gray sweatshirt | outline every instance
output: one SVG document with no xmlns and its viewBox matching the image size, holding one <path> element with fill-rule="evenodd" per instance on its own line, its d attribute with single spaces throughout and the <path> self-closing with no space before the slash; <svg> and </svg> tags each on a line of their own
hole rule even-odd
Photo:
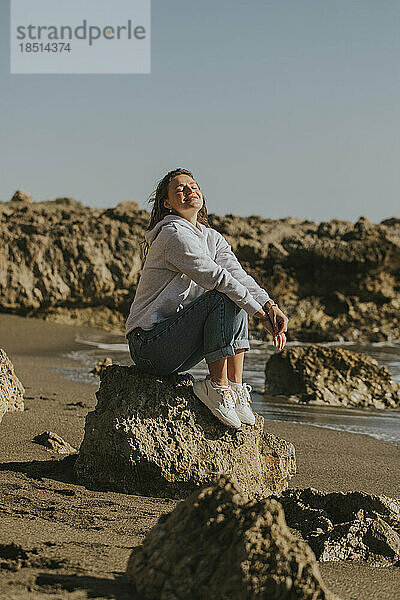
<svg viewBox="0 0 400 600">
<path fill-rule="evenodd" d="M 180 311 L 188 304 L 207 290 L 215 289 L 225 294 L 252 317 L 270 297 L 242 267 L 224 237 L 214 229 L 199 224 L 201 231 L 186 219 L 176 215 L 168 215 L 145 234 L 149 249 L 126 323 L 126 337 L 136 326 L 148 331 L 157 323 L 167 319 Z"/>
</svg>

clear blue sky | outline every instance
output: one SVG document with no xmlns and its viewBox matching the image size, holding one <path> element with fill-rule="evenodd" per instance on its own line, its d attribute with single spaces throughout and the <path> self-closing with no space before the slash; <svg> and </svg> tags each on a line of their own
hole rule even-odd
<svg viewBox="0 0 400 600">
<path fill-rule="evenodd" d="M 144 207 L 148 196 L 163 173 L 179 165 L 193 170 L 207 198 L 210 213 L 258 214 L 273 218 L 292 216 L 320 221 L 336 218 L 355 220 L 362 214 L 374 221 L 399 214 L 400 114 L 400 4 L 398 0 L 224 0 L 212 1 L 152 0 L 152 73 L 148 75 L 9 75 L 9 0 L 0 0 L 1 51 L 0 56 L 0 132 L 1 155 L 0 200 L 7 200 L 18 187 L 32 194 L 36 201 L 70 195 L 93 207 L 109 207 L 131 198 Z"/>
</svg>

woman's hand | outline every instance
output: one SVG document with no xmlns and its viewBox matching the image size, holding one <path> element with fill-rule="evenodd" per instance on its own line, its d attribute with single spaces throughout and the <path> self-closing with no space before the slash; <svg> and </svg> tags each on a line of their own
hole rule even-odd
<svg viewBox="0 0 400 600">
<path fill-rule="evenodd" d="M 279 308 L 277 305 L 272 305 L 271 308 L 264 311 L 266 313 L 267 317 L 271 324 L 273 329 L 273 334 L 278 335 L 287 332 L 288 318 Z"/>
<path fill-rule="evenodd" d="M 278 351 L 281 351 L 284 347 L 286 343 L 286 337 L 285 332 L 287 332 L 288 318 L 276 305 L 272 305 L 267 311 L 262 310 L 258 311 L 254 316 L 259 319 L 264 328 L 273 336 L 273 342 Z"/>
<path fill-rule="evenodd" d="M 279 351 L 283 350 L 284 347 L 286 343 L 286 338 L 285 333 L 281 332 L 283 333 L 279 334 L 278 335 L 273 337 L 273 341 L 274 345 L 277 349 Z"/>
</svg>

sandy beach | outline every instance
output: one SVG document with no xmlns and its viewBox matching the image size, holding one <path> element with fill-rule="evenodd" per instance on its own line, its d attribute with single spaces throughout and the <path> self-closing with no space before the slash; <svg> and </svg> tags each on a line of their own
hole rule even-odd
<svg viewBox="0 0 400 600">
<path fill-rule="evenodd" d="M 0 563 L 4 563 L 0 575 L 0 598 L 15 600 L 54 598 L 79 600 L 89 598 L 122 600 L 136 598 L 124 578 L 125 565 L 132 548 L 139 544 L 161 513 L 170 511 L 177 503 L 173 500 L 91 491 L 75 483 L 68 458 L 61 463 L 56 462 L 60 457 L 31 442 L 34 436 L 46 430 L 54 431 L 78 449 L 83 436 L 85 414 L 94 407 L 96 386 L 65 380 L 56 369 L 76 366 L 75 362 L 64 355 L 82 346 L 74 340 L 77 334 L 83 335 L 86 328 L 48 322 L 0 313 L 0 346 L 6 351 L 25 390 L 25 413 L 6 413 L 1 424 L 0 449 L 1 476 L 0 497 Z M 298 473 L 290 482 L 290 487 L 313 487 L 324 491 L 343 490 L 363 490 L 369 493 L 400 497 L 399 473 L 400 450 L 397 446 L 364 436 L 297 424 L 270 421 L 265 423 L 265 429 L 294 443 L 296 448 Z M 327 585 L 342 598 L 350 600 L 376 598 L 392 600 L 400 597 L 400 570 L 395 568 L 375 568 L 353 563 L 321 563 L 320 568 Z M 23 550 L 22 568 L 12 571 L 11 542 L 20 545 Z"/>
</svg>

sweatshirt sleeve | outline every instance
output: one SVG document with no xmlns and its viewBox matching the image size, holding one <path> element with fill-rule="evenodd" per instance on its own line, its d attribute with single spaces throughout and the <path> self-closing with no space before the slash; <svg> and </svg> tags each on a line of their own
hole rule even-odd
<svg viewBox="0 0 400 600">
<path fill-rule="evenodd" d="M 245 286 L 252 296 L 262 307 L 270 298 L 269 294 L 262 288 L 256 282 L 242 267 L 225 238 L 217 231 L 216 253 L 215 262 L 225 269 L 238 281 L 244 286 Z"/>
<path fill-rule="evenodd" d="M 165 252 L 164 256 L 166 267 L 171 270 L 183 273 L 200 286 L 207 290 L 217 290 L 225 294 L 252 317 L 262 306 L 255 300 L 246 287 L 232 276 L 225 268 L 218 264 L 209 256 L 205 252 L 194 235 L 180 235 L 179 231 L 172 229 L 167 232 L 166 226 L 163 232 L 165 236 Z"/>
</svg>

